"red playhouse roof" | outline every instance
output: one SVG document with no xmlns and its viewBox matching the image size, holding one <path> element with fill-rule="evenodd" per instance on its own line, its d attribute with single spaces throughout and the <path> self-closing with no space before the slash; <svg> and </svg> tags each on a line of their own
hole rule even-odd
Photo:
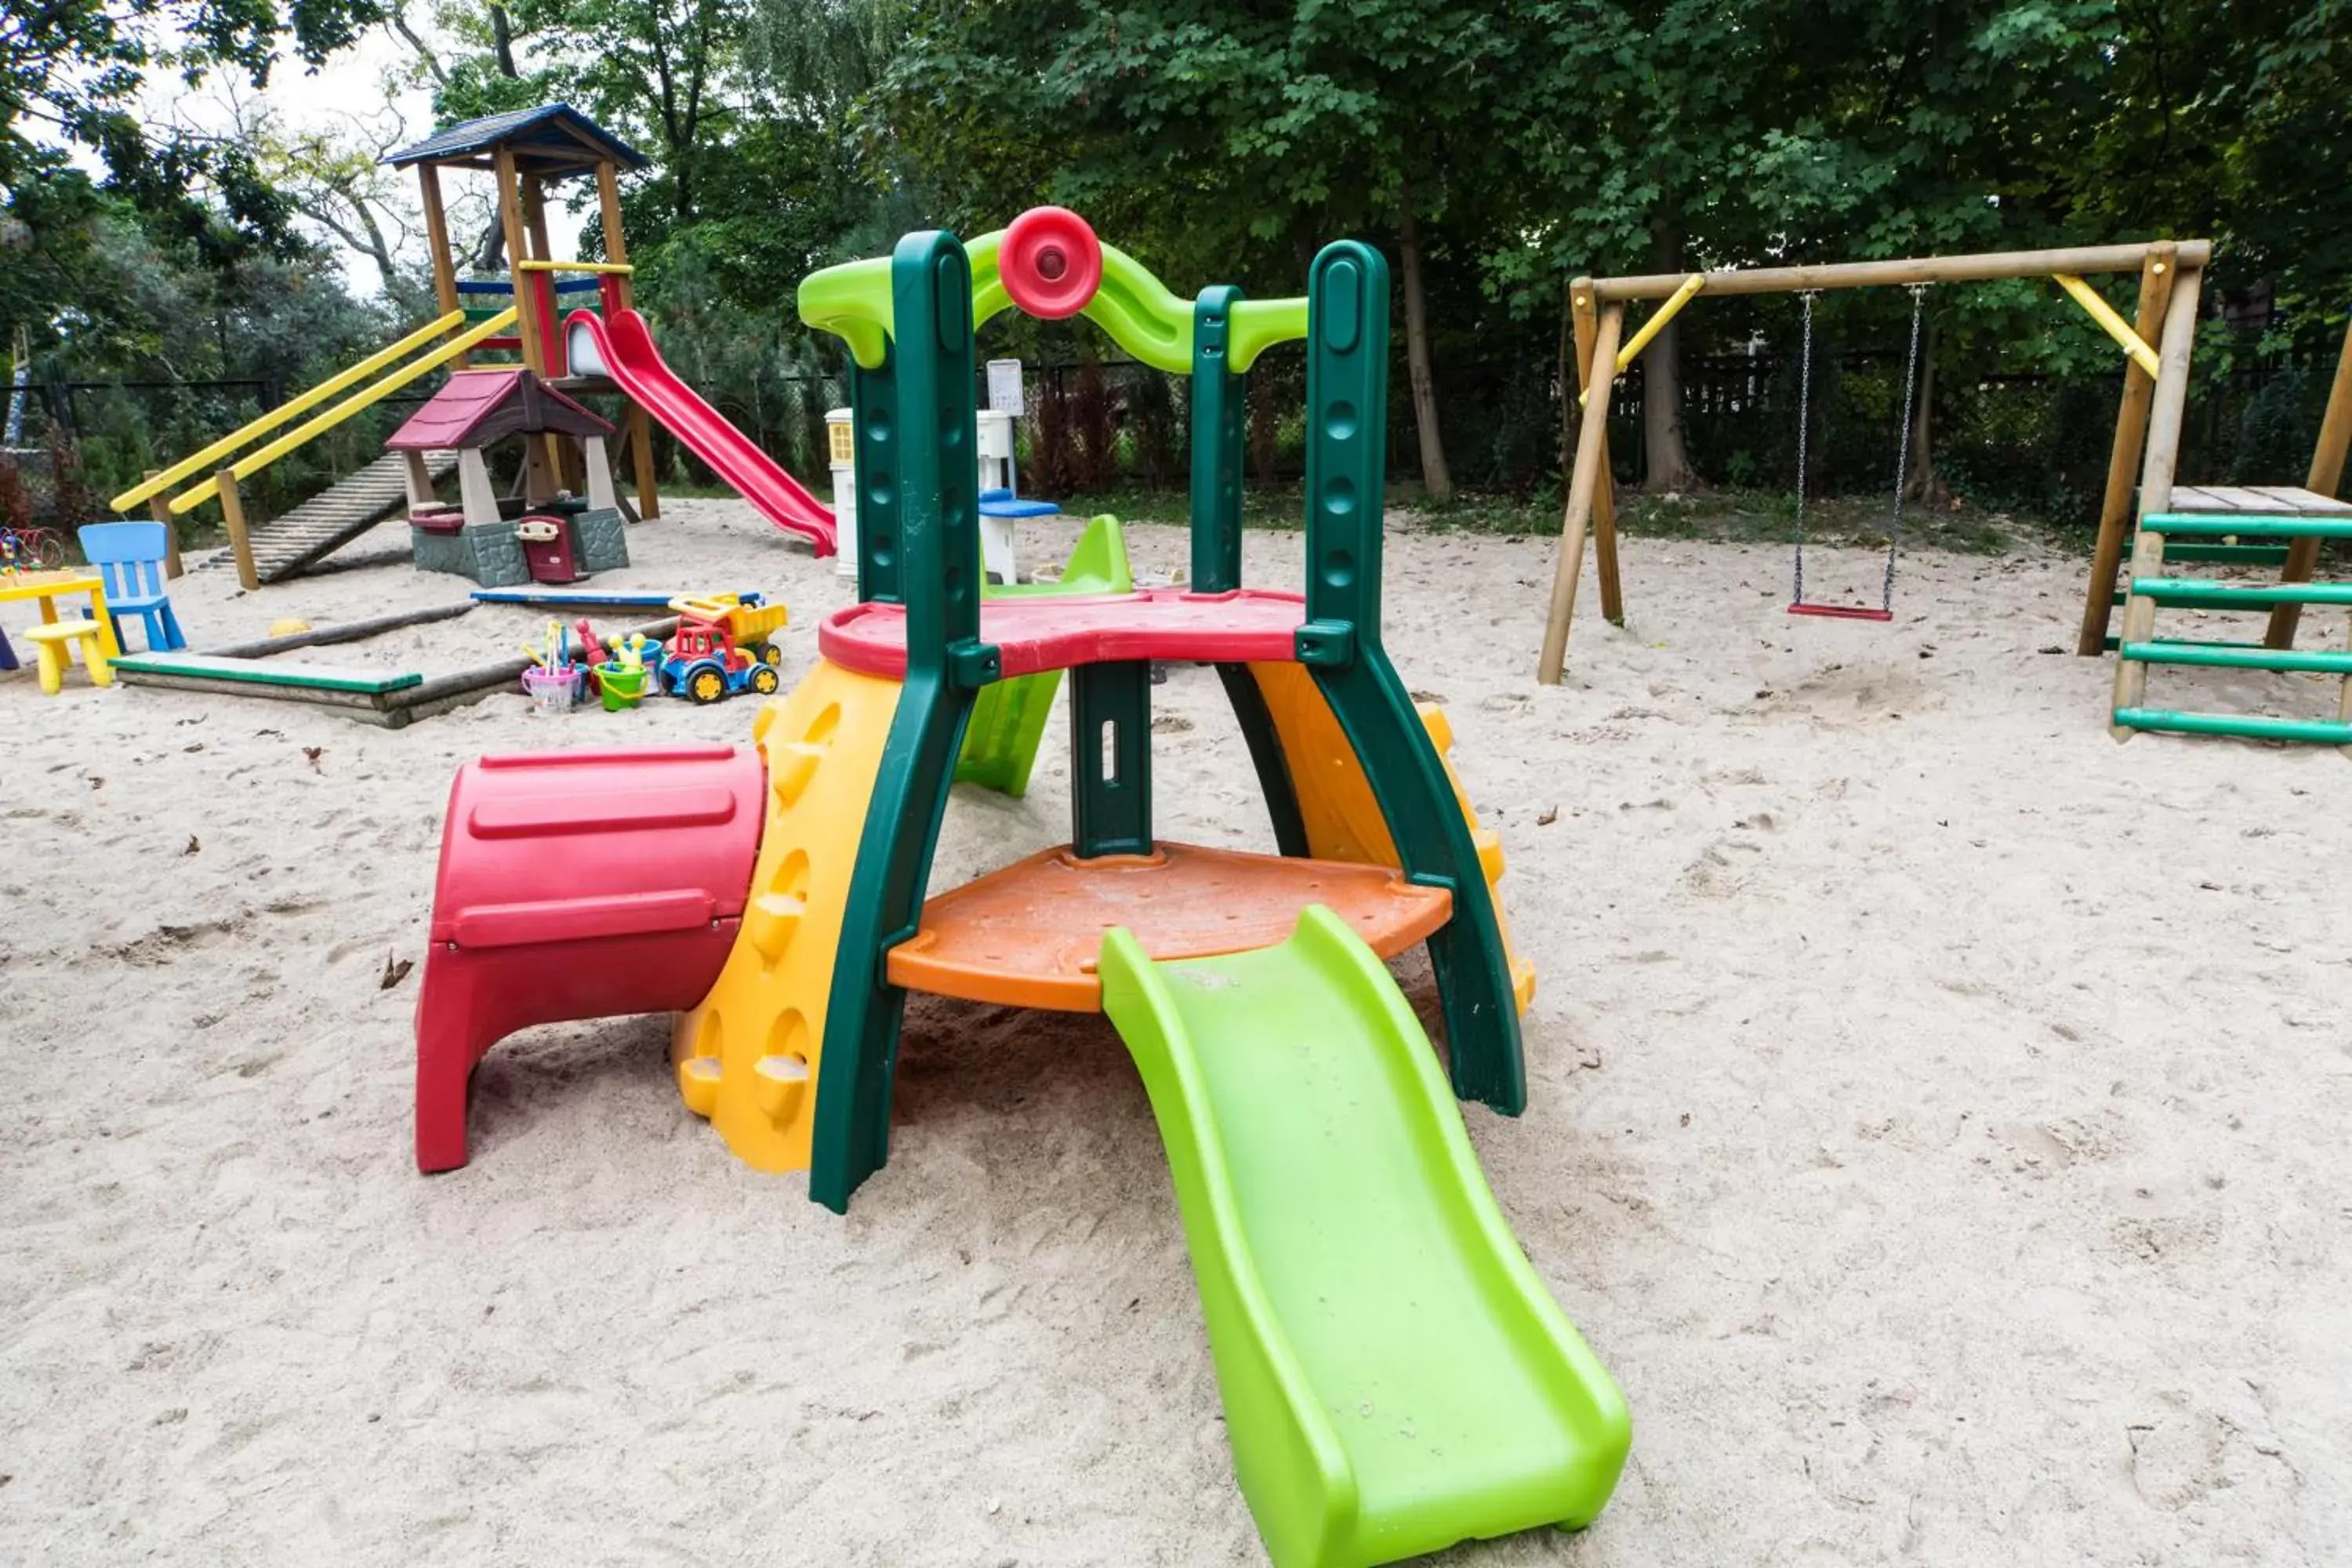
<svg viewBox="0 0 2352 1568">
<path fill-rule="evenodd" d="M 456 374 L 384 443 L 387 450 L 399 451 L 484 449 L 513 435 L 547 432 L 573 437 L 612 437 L 614 427 L 598 415 L 542 383 L 527 369 L 467 371 Z"/>
</svg>

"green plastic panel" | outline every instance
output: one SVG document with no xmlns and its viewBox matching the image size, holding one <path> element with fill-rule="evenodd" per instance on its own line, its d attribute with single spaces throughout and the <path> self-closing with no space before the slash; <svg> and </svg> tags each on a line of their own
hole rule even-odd
<svg viewBox="0 0 2352 1568">
<path fill-rule="evenodd" d="M 2112 721 L 2118 725 L 2139 730 L 2347 746 L 2352 746 L 2352 723 L 2292 720 L 2257 716 L 2196 713 L 2142 708 L 2126 708 L 2115 710 Z"/>
<path fill-rule="evenodd" d="M 1307 430 L 1307 605 L 1297 647 L 1356 753 L 1411 880 L 1449 889 L 1454 914 L 1427 943 L 1444 1006 L 1455 1091 L 1512 1116 L 1524 1110 L 1526 1094 L 1519 1019 L 1491 890 L 1444 763 L 1382 643 L 1381 624 L 1385 454 L 1389 380 L 1389 283 L 1384 258 L 1363 243 L 1341 240 L 1323 248 L 1310 275 Z"/>
<path fill-rule="evenodd" d="M 1607 1503 L 1629 1450 L 1632 1423 L 1621 1394 L 1530 1266 L 1487 1185 L 1425 1033 L 1380 958 L 1330 910 L 1311 906 L 1282 945 L 1219 958 L 1155 964 L 1124 930 L 1107 937 L 1100 963 L 1106 1011 L 1136 1059 L 1166 1147 L 1223 1399 L 1235 1472 L 1276 1568 L 1363 1568 L 1523 1529 L 1590 1523 Z"/>
</svg>

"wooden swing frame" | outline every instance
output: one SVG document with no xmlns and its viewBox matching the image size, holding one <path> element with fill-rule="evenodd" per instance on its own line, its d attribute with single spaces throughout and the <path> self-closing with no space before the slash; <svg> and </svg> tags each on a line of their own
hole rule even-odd
<svg viewBox="0 0 2352 1568">
<path fill-rule="evenodd" d="M 1771 268 L 1574 279 L 1568 289 L 1581 409 L 1538 679 L 1548 686 L 1560 681 L 1588 534 L 1592 542 L 1603 616 L 1623 626 L 1613 490 L 1608 462 L 1608 390 L 1595 387 L 1594 366 L 1607 366 L 1610 387 L 1673 316 L 1700 294 L 1743 295 L 2040 278 L 2056 281 L 2125 352 L 2126 364 L 2077 652 L 2092 658 L 2103 654 L 2127 524 L 2133 518 L 2136 475 L 2139 516 L 2170 510 L 2203 273 L 2212 256 L 2209 240 L 2179 240 Z M 2136 319 L 2128 324 L 2084 283 L 2084 275 L 2135 272 L 2141 278 Z M 1662 301 L 1628 342 L 1623 341 L 1627 305 L 1644 299 Z M 2352 428 L 2352 396 L 2340 413 L 2332 398 L 2327 424 Z M 2352 337 L 2345 363 L 2352 367 Z"/>
</svg>

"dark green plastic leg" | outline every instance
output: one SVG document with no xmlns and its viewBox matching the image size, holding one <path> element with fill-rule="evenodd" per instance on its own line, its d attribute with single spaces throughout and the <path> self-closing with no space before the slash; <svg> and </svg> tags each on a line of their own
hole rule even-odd
<svg viewBox="0 0 2352 1568">
<path fill-rule="evenodd" d="M 1447 888 L 1453 898 L 1453 917 L 1427 942 L 1445 1015 L 1454 1092 L 1515 1116 L 1526 1106 L 1524 1067 L 1515 996 L 1491 892 L 1443 763 L 1383 647 L 1381 623 L 1383 466 L 1389 373 L 1388 280 L 1384 259 L 1359 241 L 1326 246 L 1312 268 L 1309 295 L 1307 619 L 1296 645 L 1347 736 L 1386 820 L 1406 875 L 1417 883 Z"/>
<path fill-rule="evenodd" d="M 852 358 L 848 365 L 853 413 L 855 480 L 857 497 L 857 579 L 861 602 L 903 603 L 899 584 L 898 539 L 900 531 L 900 490 L 895 476 L 897 404 L 896 353 L 886 339 L 884 365 L 874 371 L 862 370 Z"/>
<path fill-rule="evenodd" d="M 1193 310 L 1194 341 L 1191 388 L 1191 500 L 1192 587 L 1201 593 L 1227 592 L 1241 586 L 1244 378 L 1229 373 L 1227 357 L 1231 307 L 1244 296 L 1237 287 L 1218 284 L 1202 291 Z"/>
<path fill-rule="evenodd" d="M 1257 773 L 1280 855 L 1306 858 L 1310 852 L 1301 808 L 1277 732 L 1260 687 L 1247 664 L 1226 663 L 1216 666 Z"/>
<path fill-rule="evenodd" d="M 907 672 L 859 844 L 832 983 L 818 1083 L 810 1174 L 811 1197 L 839 1213 L 859 1184 L 887 1162 L 891 1099 L 904 996 L 884 975 L 887 951 L 914 934 L 974 691 L 1002 674 L 998 650 L 978 640 L 980 587 L 970 269 L 962 247 L 950 234 L 927 232 L 901 239 L 892 263 L 898 516 L 894 535 L 878 534 L 865 564 L 898 567 L 906 626 Z M 861 447 L 860 482 L 869 473 Z"/>
<path fill-rule="evenodd" d="M 1144 856 L 1153 853 L 1150 738 L 1150 664 L 1136 661 L 1078 667 L 1071 672 L 1073 759 L 1072 763 L 1074 854 L 1082 859 L 1115 855 Z"/>
</svg>

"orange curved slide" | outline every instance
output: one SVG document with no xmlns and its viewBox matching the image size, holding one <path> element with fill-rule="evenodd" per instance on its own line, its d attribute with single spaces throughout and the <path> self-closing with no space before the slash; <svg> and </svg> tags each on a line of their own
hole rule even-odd
<svg viewBox="0 0 2352 1568">
<path fill-rule="evenodd" d="M 607 320 L 583 309 L 566 319 L 566 335 L 575 345 L 583 335 L 596 364 L 585 363 L 591 355 L 572 353 L 574 370 L 590 374 L 600 369 L 776 526 L 813 540 L 820 558 L 836 552 L 836 523 L 835 514 L 677 376 L 660 357 L 643 317 L 632 310 L 615 310 Z"/>
</svg>

